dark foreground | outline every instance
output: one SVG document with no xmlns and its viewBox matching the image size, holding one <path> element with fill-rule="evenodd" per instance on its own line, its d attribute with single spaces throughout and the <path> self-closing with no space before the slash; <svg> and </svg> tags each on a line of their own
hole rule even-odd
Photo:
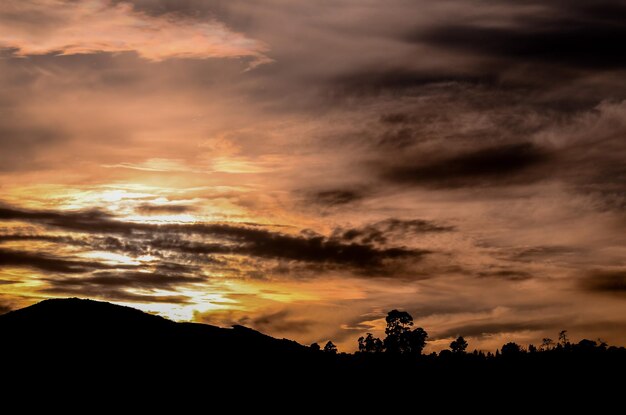
<svg viewBox="0 0 626 415">
<path fill-rule="evenodd" d="M 50 300 L 0 316 L 0 354 L 3 358 L 1 381 L 6 392 L 6 387 L 81 392 L 79 396 L 108 396 L 150 394 L 151 401 L 184 394 L 190 396 L 225 393 L 242 397 L 259 396 L 281 400 L 304 396 L 308 405 L 319 403 L 319 398 L 331 396 L 352 402 L 392 399 L 397 404 L 416 397 L 455 396 L 485 404 L 495 396 L 516 396 L 515 405 L 522 405 L 530 400 L 548 398 L 570 404 L 585 402 L 599 407 L 622 396 L 626 382 L 626 349 L 613 347 L 578 347 L 550 352 L 513 354 L 490 357 L 474 354 L 451 354 L 405 357 L 386 354 L 334 354 L 314 350 L 289 340 L 279 340 L 241 326 L 227 329 L 201 324 L 177 323 L 133 309 L 90 300 Z"/>
</svg>

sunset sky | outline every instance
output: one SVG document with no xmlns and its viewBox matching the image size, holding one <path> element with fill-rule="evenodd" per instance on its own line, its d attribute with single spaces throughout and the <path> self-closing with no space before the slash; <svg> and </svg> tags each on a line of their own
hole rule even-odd
<svg viewBox="0 0 626 415">
<path fill-rule="evenodd" d="M 367 332 L 384 337 L 384 315 L 392 308 L 407 310 L 430 335 L 429 351 L 444 348 L 458 335 L 466 336 L 472 349 L 494 350 L 506 340 L 536 344 L 566 328 L 572 340 L 600 338 L 613 344 L 626 344 L 626 1 L 506 0 L 1 0 L 0 5 L 0 313 L 53 297 L 85 297 L 128 305 L 178 320 L 222 325 L 242 324 L 277 337 L 294 339 L 305 344 L 333 340 L 343 352 L 355 350 L 357 338 Z"/>
</svg>

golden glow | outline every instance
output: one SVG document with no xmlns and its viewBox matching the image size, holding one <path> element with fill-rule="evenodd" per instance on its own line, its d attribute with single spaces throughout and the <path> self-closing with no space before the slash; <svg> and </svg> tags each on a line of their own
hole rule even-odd
<svg viewBox="0 0 626 415">
<path fill-rule="evenodd" d="M 94 259 L 99 260 L 106 264 L 113 265 L 140 265 L 141 262 L 134 259 L 128 256 L 120 254 L 110 252 L 102 251 L 93 251 L 82 254 L 83 258 Z"/>
<path fill-rule="evenodd" d="M 200 221 L 196 216 L 189 214 L 181 214 L 161 215 L 157 214 L 157 215 L 146 216 L 138 215 L 133 215 L 125 216 L 124 218 L 126 221 L 138 223 L 166 224 L 167 223 L 194 223 Z"/>
<path fill-rule="evenodd" d="M 602 58 L 599 66 L 568 56 L 519 58 L 499 47 L 475 48 L 451 38 L 435 42 L 448 27 L 448 2 L 408 1 L 333 2 L 271 1 L 271 8 L 247 1 L 0 0 L 0 256 L 0 311 L 51 297 L 84 296 L 142 308 L 178 320 L 191 320 L 220 325 L 245 324 L 270 334 L 307 343 L 332 339 L 344 350 L 354 349 L 357 337 L 372 329 L 380 337 L 385 312 L 396 307 L 410 310 L 435 339 L 464 327 L 522 327 L 536 323 L 535 339 L 555 335 L 546 331 L 562 322 L 600 328 L 586 335 L 626 343 L 626 305 L 622 293 L 626 253 L 623 165 L 626 124 L 626 96 L 617 63 Z M 480 11 L 458 0 L 458 15 L 470 32 L 494 28 L 522 33 L 546 9 L 502 4 Z M 472 340 L 470 347 L 494 346 L 487 333 Z M 573 7 L 568 13 L 586 27 L 591 21 Z M 435 35 L 407 43 L 406 33 Z M 514 341 L 531 335 L 520 331 Z M 430 59 L 414 59 L 426 51 Z"/>
</svg>

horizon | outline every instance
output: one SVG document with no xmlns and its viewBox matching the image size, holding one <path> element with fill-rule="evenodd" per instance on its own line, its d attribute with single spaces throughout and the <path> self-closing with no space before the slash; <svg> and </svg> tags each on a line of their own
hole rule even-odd
<svg viewBox="0 0 626 415">
<path fill-rule="evenodd" d="M 566 329 L 572 338 L 602 339 L 610 344 L 626 344 L 626 118 L 625 4 L 622 0 L 566 1 L 443 0 L 438 2 L 354 0 L 317 4 L 303 1 L 45 0 L 4 0 L 0 12 L 0 314 L 47 298 L 82 297 L 125 305 L 172 319 L 226 326 L 240 324 L 276 337 L 293 339 L 305 345 L 331 340 L 343 351 L 355 351 L 358 338 L 368 332 L 384 337 L 386 311 L 404 309 L 430 334 L 427 352 L 444 349 L 460 335 L 474 348 L 493 351 L 506 341 L 536 345 Z"/>
<path fill-rule="evenodd" d="M 396 309 L 388 311 L 385 320 L 394 321 L 405 314 L 411 322 L 401 322 L 399 325 L 409 332 L 414 330 L 425 334 L 418 353 L 389 349 L 387 342 L 375 337 L 370 333 L 357 339 L 359 347 L 354 350 L 344 351 L 337 348 L 331 339 L 326 343 L 333 346 L 329 351 L 316 342 L 309 345 L 299 343 L 289 338 L 270 338 L 274 340 L 292 342 L 300 347 L 318 351 L 345 354 L 383 354 L 415 358 L 427 355 L 443 355 L 448 352 L 487 357 L 499 357 L 502 350 L 509 347 L 509 352 L 518 353 L 529 353 L 559 351 L 573 352 L 576 346 L 580 352 L 595 350 L 599 352 L 622 350 L 626 350 L 624 346 L 616 344 L 609 344 L 599 339 L 595 341 L 587 338 L 575 339 L 570 338 L 567 330 L 561 330 L 556 338 L 543 338 L 541 344 L 519 344 L 507 341 L 494 351 L 472 348 L 463 336 L 459 336 L 446 347 L 436 350 L 429 348 L 428 332 L 415 325 L 411 315 Z M 43 317 L 48 318 L 60 310 L 66 318 L 70 303 L 75 312 L 80 312 L 82 320 L 87 316 L 96 316 L 100 322 L 81 332 L 74 327 L 74 334 L 81 336 L 94 332 L 102 322 L 117 320 L 123 326 L 122 333 L 129 329 L 119 319 L 121 310 L 134 316 L 134 312 L 139 312 L 147 317 L 158 317 L 160 321 L 174 322 L 165 317 L 140 310 L 130 306 L 125 306 L 109 302 L 77 297 L 68 297 L 64 298 L 49 298 L 23 308 L 9 311 L 0 315 L 11 314 L 8 321 L 21 321 L 20 325 L 13 325 L 13 329 L 28 329 L 29 325 L 36 324 Z M 265 335 L 267 334 L 239 325 L 233 325 L 229 327 L 221 327 L 199 322 L 190 323 L 221 329 L 234 329 L 241 328 Z M 138 328 L 148 320 L 131 318 L 131 327 Z M 66 324 L 71 326 L 77 322 L 70 319 L 57 321 L 59 329 Z M 61 342 L 69 340 L 59 334 L 66 330 L 60 329 L 55 340 Z M 45 305 L 48 313 L 42 314 L 41 307 Z M 396 323 L 387 322 L 387 329 Z M 115 335 L 115 329 L 107 334 Z M 107 326 L 106 330 L 110 330 L 113 326 Z M 55 326 L 47 326 L 54 331 Z M 159 334 L 158 330 L 152 334 Z"/>
</svg>

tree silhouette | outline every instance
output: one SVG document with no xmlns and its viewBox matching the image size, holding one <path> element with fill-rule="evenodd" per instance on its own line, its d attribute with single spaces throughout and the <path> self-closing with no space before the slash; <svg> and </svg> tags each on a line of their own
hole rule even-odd
<svg viewBox="0 0 626 415">
<path fill-rule="evenodd" d="M 408 312 L 395 310 L 388 312 L 386 319 L 387 325 L 385 332 L 387 336 L 383 343 L 386 352 L 393 354 L 420 355 L 425 346 L 428 335 L 426 331 L 422 328 L 417 328 L 411 331 L 411 326 L 413 326 L 413 318 Z"/>
<path fill-rule="evenodd" d="M 597 347 L 597 343 L 595 341 L 587 339 L 582 339 L 576 346 L 577 349 L 582 352 L 589 352 L 593 351 Z"/>
<path fill-rule="evenodd" d="M 379 338 L 375 338 L 371 333 L 367 333 L 365 337 L 360 337 L 358 340 L 359 347 L 359 351 L 365 353 L 379 353 L 383 351 L 384 347 L 383 342 Z"/>
<path fill-rule="evenodd" d="M 510 357 L 518 355 L 522 353 L 522 349 L 521 346 L 513 342 L 509 342 L 509 343 L 504 344 L 501 349 L 501 353 L 503 357 L 504 356 Z"/>
<path fill-rule="evenodd" d="M 412 331 L 406 332 L 405 337 L 407 338 L 407 342 L 408 349 L 404 351 L 404 353 L 413 355 L 417 356 L 421 355 L 426 343 L 428 336 L 427 332 L 423 328 L 419 327 Z"/>
<path fill-rule="evenodd" d="M 543 338 L 542 340 L 542 344 L 541 349 L 544 350 L 551 350 L 553 345 L 554 345 L 554 341 L 550 338 Z"/>
<path fill-rule="evenodd" d="M 564 347 L 569 344 L 569 340 L 567 336 L 567 330 L 563 330 L 559 332 L 559 337 L 558 335 L 559 343 Z"/>
<path fill-rule="evenodd" d="M 450 343 L 450 348 L 453 353 L 461 354 L 465 352 L 468 345 L 467 341 L 461 336 L 458 337 L 458 338 Z"/>
<path fill-rule="evenodd" d="M 409 313 L 395 309 L 387 313 L 386 320 L 387 326 L 385 331 L 386 337 L 384 341 L 385 350 L 389 353 L 396 354 L 401 354 L 405 352 L 409 349 L 406 333 L 410 331 L 410 328 L 413 324 L 413 318 Z"/>
<path fill-rule="evenodd" d="M 337 352 L 337 348 L 332 341 L 328 341 L 324 347 L 323 351 L 327 353 L 336 354 Z"/>
<path fill-rule="evenodd" d="M 309 347 L 313 350 L 316 351 L 320 351 L 321 348 L 319 344 L 315 342 L 316 343 L 312 343 Z"/>
</svg>

